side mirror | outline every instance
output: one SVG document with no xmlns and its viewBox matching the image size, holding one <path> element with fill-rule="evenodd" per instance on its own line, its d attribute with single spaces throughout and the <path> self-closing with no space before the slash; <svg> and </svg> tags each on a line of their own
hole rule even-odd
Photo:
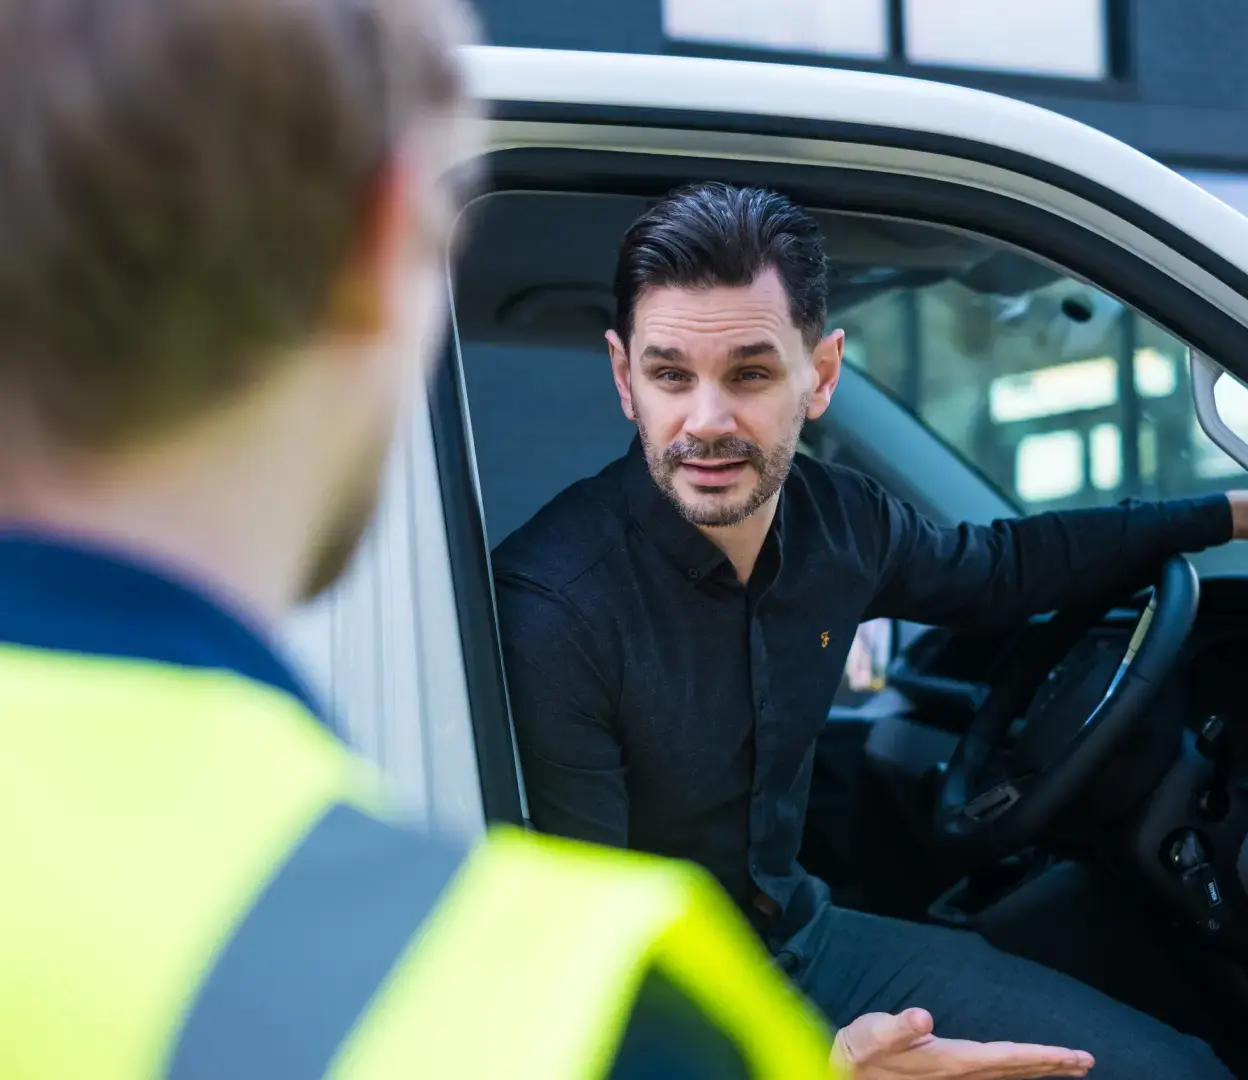
<svg viewBox="0 0 1248 1080">
<path fill-rule="evenodd" d="M 1242 467 L 1248 468 L 1248 385 L 1215 362 L 1197 351 L 1190 350 L 1191 385 L 1198 422 L 1213 443 Z"/>
</svg>

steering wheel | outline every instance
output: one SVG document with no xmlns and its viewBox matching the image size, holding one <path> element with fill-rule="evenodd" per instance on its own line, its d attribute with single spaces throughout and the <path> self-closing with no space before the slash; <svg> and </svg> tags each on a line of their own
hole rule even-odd
<svg viewBox="0 0 1248 1080">
<path fill-rule="evenodd" d="M 1192 564 L 1182 556 L 1169 559 L 1162 567 L 1129 644 L 1100 699 L 1071 716 L 1069 684 L 1085 682 L 1086 666 L 1075 665 L 1076 673 L 1064 669 L 1077 645 L 1102 621 L 1112 604 L 1104 602 L 1060 613 L 1008 657 L 988 696 L 977 710 L 942 776 L 935 806 L 935 833 L 950 856 L 968 866 L 1011 853 L 1033 842 L 1085 788 L 1150 707 L 1176 663 L 1196 617 L 1200 585 Z M 1024 713 L 1028 721 L 1016 745 L 1011 746 L 1011 734 Z"/>
</svg>

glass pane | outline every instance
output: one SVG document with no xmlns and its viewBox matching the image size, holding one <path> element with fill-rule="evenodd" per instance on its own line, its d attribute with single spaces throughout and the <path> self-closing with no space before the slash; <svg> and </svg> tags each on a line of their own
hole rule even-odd
<svg viewBox="0 0 1248 1080">
<path fill-rule="evenodd" d="M 1091 79 L 1105 78 L 1107 71 L 1104 0 L 905 0 L 905 36 L 907 59 L 917 63 Z"/>
<path fill-rule="evenodd" d="M 760 4 L 759 0 L 663 0 L 663 30 L 669 39 L 798 52 L 810 52 L 868 58 L 884 58 L 888 52 L 887 0 L 769 0 Z"/>
<path fill-rule="evenodd" d="M 1098 289 L 1021 254 L 931 226 L 894 222 L 874 227 L 888 230 L 888 261 L 863 265 L 861 241 L 837 249 L 838 235 L 855 235 L 849 226 L 830 227 L 832 324 L 847 331 L 846 360 L 888 391 L 1024 511 L 1113 504 L 1127 497 L 1176 497 L 1218 490 L 1243 481 L 1243 471 L 1211 443 L 1195 420 L 1184 344 Z M 1248 435 L 1248 389 L 1238 387 L 1242 395 L 1233 405 Z"/>
</svg>

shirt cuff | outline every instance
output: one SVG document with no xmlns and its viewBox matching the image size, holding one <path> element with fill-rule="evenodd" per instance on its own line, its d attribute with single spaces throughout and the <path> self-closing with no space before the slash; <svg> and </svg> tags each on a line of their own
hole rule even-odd
<svg viewBox="0 0 1248 1080">
<path fill-rule="evenodd" d="M 1165 531 L 1174 551 L 1188 553 L 1227 543 L 1233 539 L 1233 517 L 1230 501 L 1223 493 L 1160 503 L 1165 517 Z"/>
</svg>

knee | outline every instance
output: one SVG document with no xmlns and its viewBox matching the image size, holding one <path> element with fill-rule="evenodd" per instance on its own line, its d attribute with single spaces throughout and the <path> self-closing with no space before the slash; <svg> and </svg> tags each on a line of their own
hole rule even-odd
<svg viewBox="0 0 1248 1080">
<path fill-rule="evenodd" d="M 1114 1038 L 1105 1040 L 1105 1045 L 1088 1047 L 1098 1061 L 1092 1075 L 1098 1080 L 1142 1080 L 1153 1077 L 1166 1080 L 1234 1080 L 1233 1074 L 1206 1043 L 1194 1037 L 1185 1035 L 1154 1022 L 1150 1022 L 1137 1032 L 1121 1029 L 1115 1031 Z"/>
</svg>

